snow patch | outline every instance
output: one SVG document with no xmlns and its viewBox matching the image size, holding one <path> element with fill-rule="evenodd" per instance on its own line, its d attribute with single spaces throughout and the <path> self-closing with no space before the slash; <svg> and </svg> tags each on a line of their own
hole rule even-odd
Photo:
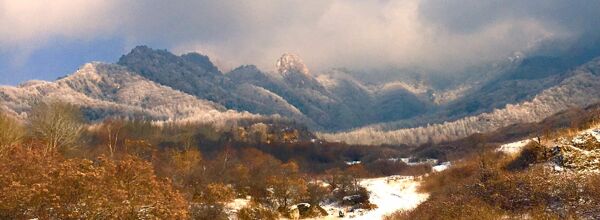
<svg viewBox="0 0 600 220">
<path fill-rule="evenodd" d="M 497 152 L 501 152 L 506 154 L 513 155 L 520 153 L 524 146 L 525 146 L 531 142 L 533 140 L 529 139 L 525 139 L 527 140 L 523 140 L 515 142 L 505 144 L 501 145 L 498 149 L 496 149 Z"/>
<path fill-rule="evenodd" d="M 445 162 L 443 163 L 432 167 L 432 171 L 435 172 L 441 172 L 447 169 L 451 166 L 451 162 Z"/>
<path fill-rule="evenodd" d="M 358 161 L 354 160 L 356 161 L 346 161 L 345 163 L 348 165 L 354 165 L 362 163 L 360 162 L 362 161 Z"/>
<path fill-rule="evenodd" d="M 387 177 L 363 179 L 360 181 L 360 185 L 366 188 L 370 193 L 370 202 L 378 206 L 378 208 L 371 210 L 353 210 L 351 211 L 333 204 L 323 205 L 322 207 L 328 211 L 329 215 L 318 219 L 363 219 L 368 220 L 377 219 L 381 219 L 385 216 L 400 210 L 409 210 L 414 208 L 426 200 L 429 196 L 427 193 L 423 193 L 416 191 L 420 183 L 418 177 L 406 176 L 391 176 Z M 338 217 L 339 211 L 343 211 L 346 215 L 342 218 Z"/>
<path fill-rule="evenodd" d="M 228 216 L 236 216 L 236 215 L 239 211 L 241 209 L 247 206 L 250 202 L 250 198 L 248 197 L 246 198 L 239 198 L 225 205 L 225 212 L 226 212 Z"/>
</svg>

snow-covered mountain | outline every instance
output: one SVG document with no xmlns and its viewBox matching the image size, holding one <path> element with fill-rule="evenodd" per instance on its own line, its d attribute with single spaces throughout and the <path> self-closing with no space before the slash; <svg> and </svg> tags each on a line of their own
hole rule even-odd
<svg viewBox="0 0 600 220">
<path fill-rule="evenodd" d="M 192 54 L 177 56 L 165 51 L 152 49 L 142 46 L 134 48 L 132 52 L 122 57 L 118 63 L 151 80 L 195 96 L 202 99 L 206 99 L 220 104 L 230 109 L 268 115 L 277 114 L 302 122 L 314 128 L 327 128 L 334 129 L 347 128 L 359 125 L 358 120 L 348 120 L 356 117 L 349 108 L 320 84 L 309 72 L 307 68 L 296 55 L 285 54 L 275 63 L 279 73 L 265 73 L 252 66 L 242 66 L 226 74 L 206 68 L 214 66 L 205 62 L 191 62 L 188 57 L 202 57 L 202 55 Z"/>
<path fill-rule="evenodd" d="M 318 73 L 312 72 L 297 54 L 284 53 L 274 64 L 274 72 L 263 71 L 252 65 L 244 65 L 223 74 L 205 55 L 190 53 L 178 56 L 164 50 L 157 50 L 144 46 L 137 46 L 129 53 L 121 57 L 117 64 L 90 63 L 85 65 L 77 72 L 54 82 L 30 81 L 16 87 L 0 87 L 0 107 L 24 118 L 32 100 L 43 98 L 55 98 L 81 105 L 90 119 L 98 119 L 112 115 L 136 116 L 141 115 L 158 120 L 188 120 L 221 121 L 228 118 L 263 117 L 281 117 L 290 119 L 322 132 L 321 137 L 329 140 L 365 144 L 418 144 L 456 139 L 480 132 L 486 132 L 515 123 L 536 121 L 571 106 L 583 106 L 599 101 L 600 87 L 598 81 L 599 59 L 593 60 L 600 52 L 573 52 L 566 55 L 520 57 L 469 68 L 460 73 L 426 73 L 422 70 L 386 70 L 384 74 L 373 72 L 374 76 L 369 78 L 370 72 L 357 72 L 340 68 Z M 377 74 L 386 76 L 378 80 Z"/>
<path fill-rule="evenodd" d="M 277 94 L 255 86 L 234 80 L 221 72 L 211 63 L 208 57 L 195 53 L 185 54 L 181 56 L 177 56 L 165 50 L 156 50 L 143 46 L 137 46 L 130 53 L 121 57 L 118 64 L 126 67 L 133 72 L 160 84 L 212 102 L 218 103 L 229 109 L 240 111 L 246 111 L 258 114 L 268 115 L 277 114 L 310 124 L 314 124 L 302 114 L 293 106 L 288 103 Z M 252 74 L 263 74 L 248 66 L 238 68 L 237 71 Z"/>
<path fill-rule="evenodd" d="M 137 117 L 143 117 L 154 120 L 167 121 L 187 121 L 218 122 L 246 118 L 258 118 L 262 116 L 228 110 L 221 105 L 210 101 L 199 99 L 193 96 L 153 82 L 136 74 L 130 72 L 125 68 L 116 64 L 88 63 L 72 74 L 53 82 L 39 81 L 29 81 L 16 87 L 6 86 L 0 87 L 0 104 L 10 113 L 22 118 L 27 117 L 27 113 L 36 100 L 56 99 L 80 106 L 84 111 L 85 116 L 92 120 L 101 119 L 108 116 Z"/>
<path fill-rule="evenodd" d="M 581 107 L 600 102 L 600 57 L 564 74 L 548 76 L 558 83 L 537 93 L 529 100 L 512 104 L 507 104 L 503 107 L 471 116 L 467 116 L 456 120 L 410 128 L 402 128 L 403 122 L 382 124 L 365 127 L 346 132 L 332 133 L 322 133 L 321 137 L 328 140 L 359 144 L 421 144 L 431 142 L 435 143 L 464 137 L 476 133 L 484 133 L 516 123 L 535 122 L 543 119 L 553 114 L 571 107 Z M 420 120 L 429 120 L 421 118 Z"/>
<path fill-rule="evenodd" d="M 319 74 L 312 73 L 299 56 L 291 53 L 285 53 L 273 64 L 277 72 L 264 72 L 251 65 L 241 66 L 227 73 L 221 73 L 205 56 L 194 53 L 178 56 L 163 50 L 156 50 L 140 45 L 119 59 L 118 64 L 128 67 L 132 71 L 160 84 L 221 104 L 227 108 L 242 111 L 247 111 L 258 114 L 278 114 L 306 124 L 314 129 L 323 130 L 343 130 L 374 123 L 406 119 L 426 112 L 431 105 L 431 101 L 423 94 L 415 94 L 415 89 L 404 87 L 369 85 L 340 70 L 335 70 Z M 198 60 L 193 62 L 190 58 Z"/>
</svg>

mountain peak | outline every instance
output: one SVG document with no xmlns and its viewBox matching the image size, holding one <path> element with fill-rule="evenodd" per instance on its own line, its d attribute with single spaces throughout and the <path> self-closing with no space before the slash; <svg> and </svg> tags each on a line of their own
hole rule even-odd
<svg viewBox="0 0 600 220">
<path fill-rule="evenodd" d="M 285 76 L 288 75 L 293 72 L 298 73 L 300 73 L 307 76 L 310 76 L 308 69 L 299 56 L 289 53 L 284 53 L 277 61 L 276 66 L 279 73 Z"/>
<path fill-rule="evenodd" d="M 167 69 L 180 68 L 187 69 L 190 71 L 203 74 L 216 75 L 221 75 L 220 71 L 210 60 L 208 56 L 193 52 L 194 53 L 189 53 L 178 56 L 164 49 L 153 49 L 144 45 L 140 46 L 137 46 L 131 50 L 131 52 L 121 57 L 118 62 L 119 65 L 125 66 L 143 75 L 149 72 L 155 71 L 159 69 Z"/>
</svg>

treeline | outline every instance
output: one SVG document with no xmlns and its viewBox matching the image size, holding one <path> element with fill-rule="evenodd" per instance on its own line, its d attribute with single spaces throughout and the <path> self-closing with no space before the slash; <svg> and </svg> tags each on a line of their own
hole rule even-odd
<svg viewBox="0 0 600 220">
<path fill-rule="evenodd" d="M 51 101 L 35 104 L 26 121 L 19 121 L 0 113 L 0 219 L 38 218 L 43 219 L 115 219 L 225 219 L 232 214 L 228 204 L 235 199 L 252 200 L 236 214 L 239 219 L 274 219 L 280 216 L 295 217 L 313 217 L 327 214 L 319 205 L 324 201 L 335 202 L 354 207 L 373 208 L 369 201 L 368 192 L 358 184 L 357 178 L 378 175 L 386 175 L 404 173 L 418 174 L 430 171 L 429 165 L 409 166 L 398 160 L 386 160 L 401 156 L 397 149 L 385 147 L 352 146 L 321 142 L 301 127 L 267 122 L 239 122 L 225 128 L 216 128 L 208 124 L 153 123 L 149 121 L 112 118 L 96 123 L 86 122 L 77 106 Z M 358 160 L 364 163 L 349 166 L 344 162 Z M 300 203 L 310 205 L 299 207 Z"/>
</svg>

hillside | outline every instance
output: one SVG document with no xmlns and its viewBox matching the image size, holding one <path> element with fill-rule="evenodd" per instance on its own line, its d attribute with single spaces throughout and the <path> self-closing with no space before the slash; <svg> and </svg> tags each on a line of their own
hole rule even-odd
<svg viewBox="0 0 600 220">
<path fill-rule="evenodd" d="M 329 73 L 314 75 L 297 55 L 283 54 L 275 64 L 276 72 L 264 72 L 251 65 L 241 66 L 227 73 L 221 73 L 205 56 L 195 53 L 178 56 L 163 50 L 156 50 L 143 46 L 138 46 L 128 54 L 121 57 L 118 64 L 126 67 L 132 71 L 160 84 L 188 93 L 202 99 L 206 99 L 220 104 L 229 109 L 252 112 L 258 114 L 277 114 L 297 120 L 319 130 L 334 130 L 347 129 L 375 122 L 404 119 L 417 115 L 429 106 L 428 101 L 415 95 L 408 87 L 389 87 L 372 89 L 344 72 L 336 71 Z M 198 61 L 192 61 L 189 57 L 198 57 Z M 378 108 L 365 108 L 374 105 Z"/>
<path fill-rule="evenodd" d="M 321 137 L 331 141 L 342 141 L 357 144 L 409 144 L 416 145 L 431 142 L 435 143 L 464 137 L 476 133 L 486 133 L 512 124 L 528 122 L 536 122 L 562 110 L 577 106 L 584 107 L 599 101 L 600 89 L 599 81 L 600 77 L 600 59 L 595 59 L 565 74 L 558 84 L 543 90 L 531 99 L 517 104 L 507 104 L 502 108 L 452 121 L 413 128 L 394 129 L 394 123 L 366 127 L 347 132 L 333 133 L 322 133 Z"/>
<path fill-rule="evenodd" d="M 129 53 L 122 56 L 117 64 L 101 64 L 106 67 L 94 74 L 77 73 L 52 83 L 36 81 L 28 82 L 17 88 L 3 87 L 3 98 L 6 106 L 14 115 L 25 112 L 32 97 L 47 97 L 68 94 L 66 98 L 86 107 L 86 115 L 93 120 L 112 115 L 145 115 L 156 120 L 184 120 L 223 121 L 230 117 L 281 117 L 308 126 L 311 130 L 320 132 L 320 137 L 330 141 L 342 141 L 351 144 L 403 144 L 416 145 L 454 140 L 478 133 L 485 133 L 516 123 L 536 122 L 557 112 L 572 107 L 582 107 L 598 101 L 598 59 L 579 65 L 595 53 L 580 55 L 576 52 L 551 57 L 543 56 L 519 57 L 505 61 L 468 68 L 462 73 L 451 77 L 438 73 L 428 74 L 406 70 L 389 70 L 391 75 L 394 71 L 410 71 L 402 77 L 385 77 L 391 80 L 375 80 L 357 76 L 356 72 L 343 69 L 335 69 L 319 73 L 312 73 L 299 56 L 285 53 L 274 64 L 276 72 L 266 72 L 252 65 L 244 65 L 224 74 L 206 56 L 196 53 L 177 55 L 165 50 L 157 50 L 144 46 L 137 46 Z M 235 112 L 248 112 L 241 115 Z"/>
<path fill-rule="evenodd" d="M 50 99 L 62 101 L 77 105 L 82 108 L 87 119 L 92 120 L 98 120 L 107 117 L 116 116 L 133 118 L 142 117 L 150 120 L 171 121 L 199 121 L 208 123 L 223 122 L 228 120 L 258 118 L 262 116 L 228 110 L 221 105 L 210 101 L 199 99 L 168 87 L 162 86 L 130 72 L 119 65 L 99 63 L 90 63 L 84 65 L 74 73 L 53 82 L 39 81 L 31 81 L 15 87 L 7 86 L 0 87 L 0 103 L 8 112 L 21 118 L 25 118 L 32 105 L 36 102 Z"/>
</svg>

